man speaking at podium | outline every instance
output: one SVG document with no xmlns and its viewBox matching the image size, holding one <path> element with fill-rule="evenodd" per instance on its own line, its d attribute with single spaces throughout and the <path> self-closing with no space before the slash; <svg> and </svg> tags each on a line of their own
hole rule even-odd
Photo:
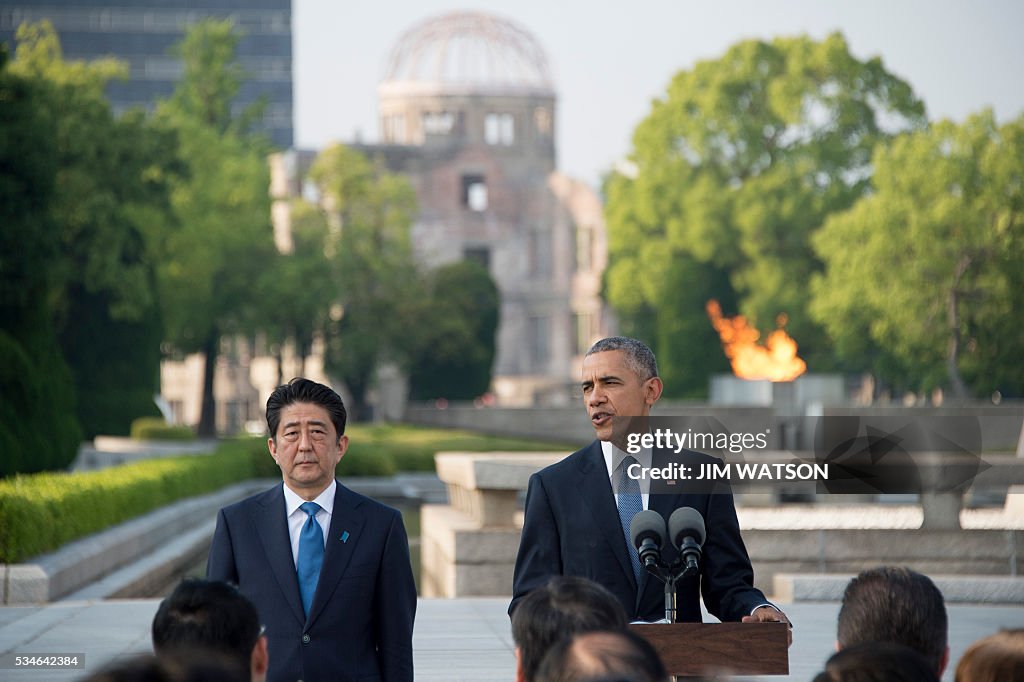
<svg viewBox="0 0 1024 682">
<path fill-rule="evenodd" d="M 712 494 L 687 491 L 683 482 L 678 493 L 654 494 L 641 492 L 639 483 L 625 473 L 634 462 L 644 467 L 663 466 L 668 454 L 647 449 L 630 456 L 612 444 L 613 417 L 646 417 L 663 390 L 653 352 L 641 341 L 624 337 L 610 337 L 595 343 L 584 358 L 581 383 L 585 407 L 598 439 L 563 460 L 534 474 L 529 481 L 523 530 L 514 573 L 512 612 L 521 598 L 553 575 L 583 576 L 602 584 L 617 597 L 633 620 L 655 621 L 665 617 L 664 585 L 641 567 L 638 554 L 628 537 L 631 517 L 643 509 L 655 510 L 667 519 L 676 508 L 691 507 L 702 515 L 706 529 L 699 575 L 689 576 L 677 582 L 678 621 L 701 622 L 698 598 L 702 592 L 707 610 L 722 621 L 764 622 L 789 620 L 753 586 L 753 572 L 740 532 L 731 492 L 727 489 Z M 666 541 L 661 558 L 674 561 L 677 551 Z M 684 455 L 700 463 L 717 461 L 707 455 L 689 452 Z"/>
</svg>

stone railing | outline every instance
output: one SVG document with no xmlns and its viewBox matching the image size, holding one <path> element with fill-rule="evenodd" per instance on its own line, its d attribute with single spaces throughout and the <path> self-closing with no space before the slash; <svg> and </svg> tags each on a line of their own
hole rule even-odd
<svg viewBox="0 0 1024 682">
<path fill-rule="evenodd" d="M 513 569 L 520 539 L 523 515 L 518 506 L 532 473 L 565 457 L 567 453 L 439 453 L 435 458 L 438 475 L 448 488 L 448 505 L 425 505 L 421 508 L 422 568 L 421 595 L 427 597 L 509 596 L 512 588 Z M 959 530 L 959 513 L 963 490 L 923 497 L 925 523 L 921 529 L 871 529 L 825 528 L 813 530 L 744 530 L 743 535 L 757 575 L 757 586 L 771 592 L 775 573 L 824 573 L 857 571 L 883 563 L 902 563 L 928 573 L 949 573 L 967 575 L 1019 575 L 1021 568 L 1018 558 L 1024 545 L 1024 529 Z M 1024 463 L 1015 457 L 992 457 L 993 465 L 976 476 L 974 486 L 989 489 L 1000 487 L 1004 491 L 1015 482 L 1024 482 Z M 1008 514 L 1024 517 L 1024 488 L 1012 488 L 1005 505 Z"/>
</svg>

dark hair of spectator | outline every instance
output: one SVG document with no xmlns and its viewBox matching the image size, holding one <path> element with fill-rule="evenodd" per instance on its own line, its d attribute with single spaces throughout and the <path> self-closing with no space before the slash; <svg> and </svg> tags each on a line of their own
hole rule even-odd
<svg viewBox="0 0 1024 682">
<path fill-rule="evenodd" d="M 223 582 L 191 578 L 182 581 L 168 597 L 161 602 L 152 624 L 153 647 L 158 655 L 196 649 L 209 650 L 231 658 L 248 674 L 250 670 L 252 653 L 260 634 L 259 616 L 255 606 L 233 586 Z"/>
<path fill-rule="evenodd" d="M 248 667 L 243 671 L 238 669 L 235 661 L 206 650 L 194 650 L 176 657 L 159 657 L 148 654 L 124 660 L 117 660 L 84 679 L 83 682 L 250 682 L 250 672 Z"/>
<path fill-rule="evenodd" d="M 296 403 L 308 403 L 323 407 L 328 413 L 339 438 L 344 435 L 347 418 L 346 409 L 340 396 L 328 386 L 297 376 L 287 383 L 277 387 L 268 399 L 266 411 L 266 416 L 270 437 L 276 440 L 277 431 L 280 421 L 280 413 L 283 408 Z"/>
<path fill-rule="evenodd" d="M 994 634 L 977 641 L 968 648 L 956 666 L 955 682 L 996 682 L 1006 680 L 1024 680 L 1024 629 L 1007 629 Z"/>
<path fill-rule="evenodd" d="M 520 650 L 520 662 L 526 680 L 532 681 L 547 650 L 561 638 L 588 631 L 624 629 L 628 623 L 628 618 L 616 597 L 601 585 L 582 577 L 555 576 L 544 585 L 533 590 L 520 600 L 511 616 L 512 633 L 515 644 Z"/>
<path fill-rule="evenodd" d="M 543 658 L 537 673 L 536 682 L 650 682 L 664 682 L 667 678 L 667 673 L 655 649 L 647 640 L 627 629 L 616 631 L 580 633 L 572 637 L 564 638 L 554 645 Z"/>
<path fill-rule="evenodd" d="M 826 664 L 826 669 L 814 678 L 813 682 L 937 682 L 938 678 L 937 673 L 928 660 L 918 652 L 904 645 L 891 642 L 866 642 L 842 649 L 831 657 Z"/>
<path fill-rule="evenodd" d="M 863 571 L 849 583 L 845 591 L 838 618 L 837 637 L 840 649 L 864 642 L 893 642 L 905 645 L 922 654 L 930 663 L 934 672 L 938 674 L 947 649 L 947 614 L 942 594 L 928 577 L 904 567 L 885 566 Z"/>
</svg>

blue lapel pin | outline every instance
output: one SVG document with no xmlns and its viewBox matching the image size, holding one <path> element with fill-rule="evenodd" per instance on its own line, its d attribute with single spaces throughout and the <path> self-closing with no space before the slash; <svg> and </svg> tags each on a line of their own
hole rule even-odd
<svg viewBox="0 0 1024 682">
<path fill-rule="evenodd" d="M 342 534 L 340 538 L 343 543 L 347 543 L 347 541 L 350 535 L 348 531 L 347 530 L 342 533 Z"/>
</svg>

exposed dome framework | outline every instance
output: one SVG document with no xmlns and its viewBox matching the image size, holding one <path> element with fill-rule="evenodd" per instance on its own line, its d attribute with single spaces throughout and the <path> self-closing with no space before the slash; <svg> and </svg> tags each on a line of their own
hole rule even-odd
<svg viewBox="0 0 1024 682">
<path fill-rule="evenodd" d="M 412 83 L 441 86 L 472 86 L 552 89 L 552 77 L 546 54 L 538 41 L 526 30 L 510 20 L 479 12 L 454 12 L 425 20 L 403 34 L 389 56 L 382 84 Z"/>
</svg>

